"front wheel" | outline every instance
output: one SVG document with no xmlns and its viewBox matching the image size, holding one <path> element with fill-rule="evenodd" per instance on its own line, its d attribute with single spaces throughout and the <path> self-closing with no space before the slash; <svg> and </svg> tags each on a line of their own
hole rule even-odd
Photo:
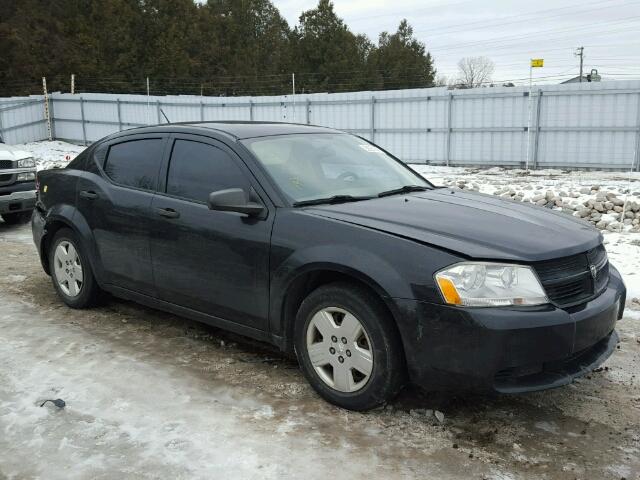
<svg viewBox="0 0 640 480">
<path fill-rule="evenodd" d="M 346 283 L 334 283 L 317 288 L 303 302 L 296 318 L 295 347 L 299 362 L 306 377 L 314 389 L 326 400 L 341 407 L 353 410 L 368 410 L 393 399 L 403 385 L 405 376 L 404 355 L 397 330 L 391 317 L 379 298 L 364 288 Z"/>
</svg>

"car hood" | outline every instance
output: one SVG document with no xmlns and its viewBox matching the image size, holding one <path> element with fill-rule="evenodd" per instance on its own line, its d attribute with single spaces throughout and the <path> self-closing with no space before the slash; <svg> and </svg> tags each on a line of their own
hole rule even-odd
<svg viewBox="0 0 640 480">
<path fill-rule="evenodd" d="M 31 153 L 5 144 L 0 144 L 0 160 L 9 160 L 14 161 L 32 157 L 34 156 Z"/>
<path fill-rule="evenodd" d="M 601 234 L 587 223 L 565 214 L 532 205 L 499 198 L 495 196 L 443 188 L 408 194 L 356 202 L 316 206 L 305 209 L 309 213 L 367 227 L 459 253 L 470 258 L 533 262 L 566 256 L 586 251 L 600 244 L 602 240 Z"/>
</svg>

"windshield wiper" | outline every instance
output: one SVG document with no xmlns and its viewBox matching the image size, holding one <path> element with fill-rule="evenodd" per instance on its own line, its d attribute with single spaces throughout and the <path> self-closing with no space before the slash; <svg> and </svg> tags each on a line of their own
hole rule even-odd
<svg viewBox="0 0 640 480">
<path fill-rule="evenodd" d="M 371 196 L 363 196 L 341 195 L 335 195 L 330 197 L 307 200 L 300 201 L 293 203 L 294 207 L 308 206 L 312 205 L 329 204 L 352 202 L 363 200 L 371 199 Z"/>
<path fill-rule="evenodd" d="M 406 185 L 399 188 L 394 189 L 382 192 L 378 194 L 378 197 L 382 197 L 394 195 L 398 194 L 429 190 L 428 187 L 424 186 L 414 185 Z"/>
</svg>

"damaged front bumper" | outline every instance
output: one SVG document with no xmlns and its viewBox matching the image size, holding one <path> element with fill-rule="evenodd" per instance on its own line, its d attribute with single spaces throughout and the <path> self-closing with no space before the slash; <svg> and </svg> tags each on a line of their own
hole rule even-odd
<svg viewBox="0 0 640 480">
<path fill-rule="evenodd" d="M 604 362 L 616 348 L 618 337 L 614 330 L 616 321 L 622 317 L 627 292 L 618 271 L 611 266 L 609 284 L 603 293 L 585 304 L 563 310 L 552 305 L 531 307 L 491 308 L 463 308 L 404 299 L 395 299 L 410 378 L 416 384 L 428 390 L 480 390 L 504 393 L 516 393 L 546 389 L 568 384 L 578 377 L 586 374 Z"/>
</svg>

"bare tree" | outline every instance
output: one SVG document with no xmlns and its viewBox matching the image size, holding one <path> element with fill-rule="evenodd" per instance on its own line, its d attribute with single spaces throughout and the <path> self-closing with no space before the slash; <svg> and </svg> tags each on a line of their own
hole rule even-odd
<svg viewBox="0 0 640 480">
<path fill-rule="evenodd" d="M 449 80 L 447 76 L 442 74 L 438 74 L 435 79 L 434 84 L 437 87 L 447 87 L 449 84 Z"/>
<path fill-rule="evenodd" d="M 461 59 L 458 63 L 458 77 L 456 81 L 456 86 L 459 88 L 472 88 L 479 87 L 486 83 L 491 81 L 492 75 L 495 69 L 495 65 L 493 61 L 486 57 L 479 56 L 481 57 L 466 57 Z"/>
</svg>

